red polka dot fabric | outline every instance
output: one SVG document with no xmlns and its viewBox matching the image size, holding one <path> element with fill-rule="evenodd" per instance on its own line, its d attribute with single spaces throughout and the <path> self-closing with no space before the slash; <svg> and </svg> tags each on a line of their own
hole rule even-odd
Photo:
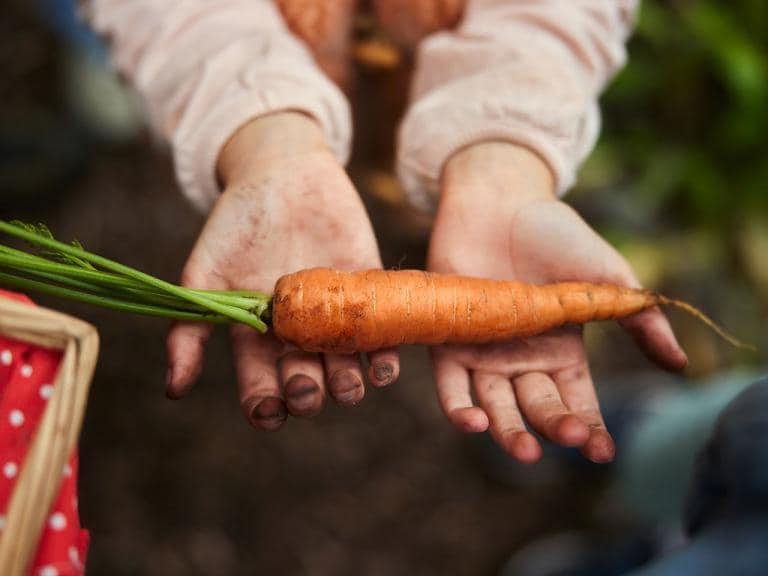
<svg viewBox="0 0 768 576">
<path fill-rule="evenodd" d="M 41 348 L 0 336 L 0 533 L 5 530 L 7 507 L 26 454 L 32 444 L 35 432 L 54 389 L 53 385 L 61 358 L 61 351 Z M 88 532 L 81 529 L 78 512 L 77 491 L 77 451 L 75 450 L 62 471 L 62 481 L 59 493 L 51 508 L 29 573 L 35 576 L 74 576 L 83 574 L 88 544 Z M 27 297 L 0 290 L 0 296 L 32 304 Z"/>
</svg>

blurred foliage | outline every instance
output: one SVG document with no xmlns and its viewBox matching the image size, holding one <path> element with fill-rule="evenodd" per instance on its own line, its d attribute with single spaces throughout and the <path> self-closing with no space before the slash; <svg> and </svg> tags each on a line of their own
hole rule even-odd
<svg viewBox="0 0 768 576">
<path fill-rule="evenodd" d="M 675 316 L 676 331 L 698 373 L 710 373 L 733 363 L 764 363 L 768 336 L 765 319 L 768 312 L 768 3 L 764 0 L 644 0 L 636 30 L 628 45 L 629 61 L 601 99 L 604 124 L 599 144 L 582 169 L 578 188 L 569 198 L 594 226 L 630 260 L 642 283 L 695 302 L 744 338 L 760 344 L 760 356 L 733 354 L 687 319 Z"/>
<path fill-rule="evenodd" d="M 636 31 L 629 45 L 629 63 L 602 98 L 605 123 L 602 141 L 584 171 L 583 187 L 593 188 L 623 180 L 640 201 L 639 209 L 652 218 L 679 227 L 702 227 L 716 234 L 731 233 L 747 216 L 768 212 L 768 2 L 761 0 L 678 0 L 644 1 Z"/>
</svg>

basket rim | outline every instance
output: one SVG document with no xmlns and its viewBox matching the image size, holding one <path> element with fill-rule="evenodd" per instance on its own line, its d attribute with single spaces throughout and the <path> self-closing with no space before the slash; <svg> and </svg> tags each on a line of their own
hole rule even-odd
<svg viewBox="0 0 768 576">
<path fill-rule="evenodd" d="M 0 533 L 0 574 L 11 576 L 23 576 L 37 548 L 45 520 L 62 481 L 62 470 L 77 443 L 90 387 L 99 351 L 99 340 L 96 328 L 83 320 L 42 307 L 5 298 L 0 298 L 0 334 L 12 339 L 46 348 L 62 350 L 63 354 L 53 386 L 53 393 L 47 404 L 12 491 L 6 512 L 5 528 Z"/>
</svg>

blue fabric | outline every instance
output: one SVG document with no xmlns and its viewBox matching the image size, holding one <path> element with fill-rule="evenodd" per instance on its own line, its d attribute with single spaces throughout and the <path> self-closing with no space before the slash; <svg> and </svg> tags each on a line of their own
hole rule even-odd
<svg viewBox="0 0 768 576">
<path fill-rule="evenodd" d="M 106 49 L 97 35 L 78 18 L 76 0 L 36 0 L 40 16 L 45 23 L 65 42 L 94 56 L 106 59 Z"/>
<path fill-rule="evenodd" d="M 758 514 L 736 517 L 719 521 L 701 530 L 691 542 L 678 550 L 671 552 L 641 569 L 630 572 L 625 576 L 765 576 L 768 572 L 768 517 L 764 514 Z"/>
<path fill-rule="evenodd" d="M 750 386 L 736 397 L 720 414 L 712 434 L 696 462 L 686 509 L 686 522 L 691 538 L 688 544 L 656 560 L 642 569 L 631 572 L 629 576 L 765 576 L 768 572 L 768 377 Z"/>
<path fill-rule="evenodd" d="M 768 515 L 768 378 L 764 378 L 749 387 L 732 401 L 720 415 L 712 436 L 697 460 L 686 509 L 686 522 L 689 532 L 694 533 L 702 527 L 722 517 L 761 512 Z M 764 542 L 768 549 L 768 538 Z"/>
<path fill-rule="evenodd" d="M 660 391 L 646 404 L 635 425 L 628 431 L 624 446 L 619 446 L 617 463 L 618 469 L 618 490 L 637 516 L 649 524 L 664 526 L 668 529 L 676 525 L 681 529 L 687 496 L 697 457 L 701 453 L 714 430 L 719 417 L 728 404 L 755 381 L 755 374 L 732 373 L 719 376 L 708 382 Z"/>
</svg>

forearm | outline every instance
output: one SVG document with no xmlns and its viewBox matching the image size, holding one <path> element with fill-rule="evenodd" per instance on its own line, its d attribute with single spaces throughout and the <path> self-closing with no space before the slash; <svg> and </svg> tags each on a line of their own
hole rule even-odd
<svg viewBox="0 0 768 576">
<path fill-rule="evenodd" d="M 407 189 L 424 205 L 431 204 L 438 190 L 439 178 L 447 160 L 457 151 L 481 141 L 507 141 L 530 149 L 543 159 L 552 173 L 556 190 L 561 194 L 572 185 L 578 165 L 592 148 L 599 130 L 599 113 L 596 100 L 601 90 L 625 60 L 624 43 L 628 34 L 637 2 L 633 0 L 550 0 L 535 2 L 488 0 L 470 1 L 463 21 L 455 31 L 438 34 L 427 39 L 420 48 L 412 96 L 412 105 L 401 127 L 398 158 L 399 170 Z"/>
<path fill-rule="evenodd" d="M 486 194 L 492 194 L 493 198 L 479 198 L 474 194 L 467 195 L 467 201 L 473 201 L 485 206 L 489 206 L 512 203 L 519 204 L 542 199 L 551 199 L 555 197 L 554 178 L 552 172 L 540 156 L 528 148 L 504 141 L 484 141 L 469 146 L 452 155 L 446 162 L 440 181 L 440 187 L 444 195 L 460 194 L 462 190 L 482 190 Z"/>
<path fill-rule="evenodd" d="M 320 126 L 313 118 L 303 113 L 294 111 L 283 111 L 262 116 L 248 122 L 237 130 L 223 146 L 217 160 L 217 175 L 222 187 L 226 188 L 235 183 L 243 183 L 267 171 L 271 164 L 295 157 L 329 150 L 327 143 Z"/>
<path fill-rule="evenodd" d="M 223 146 L 237 130 L 251 119 L 278 111 L 295 110 L 312 117 L 319 125 L 326 141 L 341 162 L 346 161 L 351 137 L 351 122 L 345 97 L 316 67 L 310 54 L 287 30 L 273 3 L 265 0 L 224 0 L 216 2 L 153 0 L 92 0 L 86 4 L 86 14 L 93 26 L 110 39 L 114 64 L 136 87 L 143 97 L 153 128 L 172 144 L 177 176 L 187 196 L 200 208 L 206 209 L 217 197 L 216 162 Z"/>
</svg>

